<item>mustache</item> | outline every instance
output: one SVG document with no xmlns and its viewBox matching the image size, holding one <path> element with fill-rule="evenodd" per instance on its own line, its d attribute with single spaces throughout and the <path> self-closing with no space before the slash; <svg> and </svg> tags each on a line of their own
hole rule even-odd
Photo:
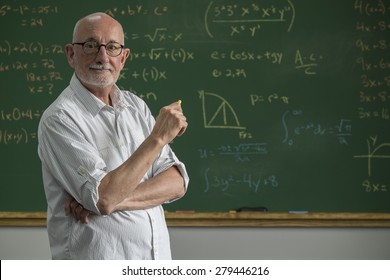
<svg viewBox="0 0 390 280">
<path fill-rule="evenodd" d="M 89 66 L 90 69 L 99 70 L 110 70 L 111 72 L 111 66 L 108 64 L 93 64 Z"/>
</svg>

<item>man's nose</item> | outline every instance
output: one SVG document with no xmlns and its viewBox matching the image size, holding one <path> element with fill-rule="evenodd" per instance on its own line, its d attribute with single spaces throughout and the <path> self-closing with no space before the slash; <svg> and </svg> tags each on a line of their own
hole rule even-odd
<svg viewBox="0 0 390 280">
<path fill-rule="evenodd" d="M 96 58 L 100 61 L 104 62 L 108 62 L 109 60 L 109 55 L 107 53 L 105 45 L 100 45 Z"/>
</svg>

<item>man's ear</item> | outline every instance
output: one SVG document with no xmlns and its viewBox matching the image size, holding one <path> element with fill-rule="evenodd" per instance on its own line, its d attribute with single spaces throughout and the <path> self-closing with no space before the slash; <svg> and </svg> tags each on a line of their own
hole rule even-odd
<svg viewBox="0 0 390 280">
<path fill-rule="evenodd" d="M 130 54 L 130 50 L 129 48 L 125 48 L 123 51 L 123 55 L 121 59 L 122 68 L 122 70 L 125 65 L 125 63 Z"/>
<path fill-rule="evenodd" d="M 67 44 L 64 48 L 68 63 L 73 69 L 74 67 L 74 52 L 73 45 L 71 44 Z"/>
</svg>

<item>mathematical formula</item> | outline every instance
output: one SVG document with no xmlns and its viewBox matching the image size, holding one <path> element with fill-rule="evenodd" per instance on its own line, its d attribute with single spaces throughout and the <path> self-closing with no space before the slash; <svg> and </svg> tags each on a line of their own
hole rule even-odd
<svg viewBox="0 0 390 280">
<path fill-rule="evenodd" d="M 17 144 L 27 144 L 37 139 L 37 132 L 35 131 L 30 131 L 30 130 L 23 127 L 22 128 L 10 130 L 8 129 L 0 129 L 0 144 L 6 145 Z"/>
<path fill-rule="evenodd" d="M 203 173 L 204 181 L 205 185 L 204 188 L 204 192 L 209 192 L 217 190 L 227 194 L 228 195 L 235 190 L 245 188 L 253 192 L 253 193 L 257 193 L 263 189 L 276 189 L 279 185 L 278 181 L 277 176 L 273 175 L 266 175 L 259 173 L 252 173 L 246 172 L 242 173 L 236 172 L 236 174 L 224 174 L 224 172 L 220 172 L 213 170 L 210 168 L 206 168 Z"/>
<path fill-rule="evenodd" d="M 198 148 L 198 152 L 201 159 L 207 159 L 217 157 L 222 157 L 231 158 L 238 162 L 244 162 L 251 161 L 251 158 L 268 154 L 267 143 L 243 143 L 235 145 L 226 144 L 222 144 L 215 149 L 207 148 Z"/>
<path fill-rule="evenodd" d="M 335 136 L 339 144 L 347 145 L 349 144 L 348 140 L 352 135 L 352 121 L 349 119 L 340 119 L 338 123 L 331 125 L 325 124 L 318 122 L 304 120 L 300 121 L 300 125 L 296 125 L 297 120 L 294 120 L 294 125 L 290 125 L 290 121 L 293 117 L 294 119 L 299 118 L 305 113 L 301 110 L 288 110 L 283 114 L 282 119 L 282 125 L 284 132 L 284 136 L 282 142 L 292 146 L 296 140 L 294 138 L 298 138 L 303 135 L 310 135 L 318 137 Z"/>
</svg>

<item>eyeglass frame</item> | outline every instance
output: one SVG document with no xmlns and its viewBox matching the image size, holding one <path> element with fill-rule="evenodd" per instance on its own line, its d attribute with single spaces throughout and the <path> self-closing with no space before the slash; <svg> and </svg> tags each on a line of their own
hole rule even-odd
<svg viewBox="0 0 390 280">
<path fill-rule="evenodd" d="M 73 42 L 70 44 L 75 45 L 79 45 L 82 47 L 84 54 L 88 55 L 92 54 L 96 54 L 99 53 L 101 47 L 104 46 L 107 55 L 108 55 L 112 57 L 116 57 L 122 54 L 124 47 L 125 46 L 117 42 L 110 42 L 106 44 L 100 44 L 95 48 L 96 52 L 94 53 L 86 53 L 84 47 L 84 46 L 86 43 L 90 43 L 94 42 L 98 43 L 98 42 L 91 40 L 83 42 Z M 112 44 L 114 43 L 117 44 L 120 46 L 120 50 L 119 54 L 114 56 L 109 54 L 107 50 L 107 45 Z"/>
</svg>

